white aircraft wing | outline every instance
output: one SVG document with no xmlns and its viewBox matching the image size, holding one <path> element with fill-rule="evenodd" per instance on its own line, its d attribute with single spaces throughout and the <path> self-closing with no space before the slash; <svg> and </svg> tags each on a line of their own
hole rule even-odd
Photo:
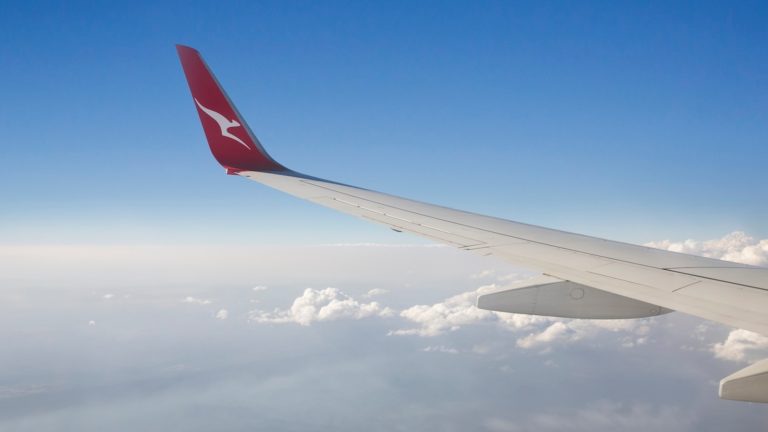
<svg viewBox="0 0 768 432">
<path fill-rule="evenodd" d="M 245 177 L 306 200 L 386 226 L 397 231 L 407 232 L 483 255 L 494 255 L 507 261 L 541 271 L 545 276 L 514 288 L 482 296 L 478 301 L 479 308 L 502 311 L 579 318 L 633 318 L 657 315 L 675 310 L 732 326 L 768 335 L 768 269 L 656 249 L 581 235 L 448 208 L 304 175 L 286 168 L 270 157 L 248 127 L 197 51 L 180 45 L 178 51 L 212 153 L 230 174 Z M 749 378 L 768 374 L 768 363 L 763 367 L 721 383 L 721 396 L 741 400 L 768 401 L 768 388 Z"/>
</svg>

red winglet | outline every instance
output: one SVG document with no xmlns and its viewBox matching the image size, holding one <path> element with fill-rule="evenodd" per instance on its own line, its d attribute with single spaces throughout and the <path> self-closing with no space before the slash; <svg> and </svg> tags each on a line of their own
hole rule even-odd
<svg viewBox="0 0 768 432">
<path fill-rule="evenodd" d="M 241 171 L 279 171 L 287 169 L 269 156 L 237 110 L 208 67 L 197 50 L 177 44 L 177 49 L 187 81 L 212 153 L 218 162 L 226 168 L 228 174 L 235 174 Z"/>
</svg>

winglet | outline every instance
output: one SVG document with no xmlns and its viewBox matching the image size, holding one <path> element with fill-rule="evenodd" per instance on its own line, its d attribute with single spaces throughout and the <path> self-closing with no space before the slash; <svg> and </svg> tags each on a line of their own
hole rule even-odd
<svg viewBox="0 0 768 432">
<path fill-rule="evenodd" d="M 228 174 L 236 174 L 242 171 L 281 171 L 287 169 L 268 155 L 212 73 L 198 51 L 190 47 L 177 45 L 178 54 L 210 148 L 215 158 L 226 170 Z"/>
</svg>

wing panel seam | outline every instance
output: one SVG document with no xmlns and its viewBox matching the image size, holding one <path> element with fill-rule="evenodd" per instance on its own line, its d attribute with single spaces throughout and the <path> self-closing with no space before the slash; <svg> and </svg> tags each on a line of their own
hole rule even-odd
<svg viewBox="0 0 768 432">
<path fill-rule="evenodd" d="M 684 274 L 691 276 L 745 287 L 764 291 L 768 290 L 751 285 L 721 280 L 713 278 L 689 274 L 666 268 L 661 268 L 635 262 L 583 251 L 565 247 L 527 238 L 514 236 L 506 233 L 503 233 L 450 220 L 440 218 L 376 201 L 307 181 L 301 180 L 303 183 L 344 195 L 350 196 L 360 200 L 366 201 L 405 212 L 465 227 L 510 238 L 573 252 L 580 253 L 619 262 L 631 264 L 663 271 L 667 271 Z M 364 207 L 335 198 L 334 199 L 356 207 L 362 208 Z M 495 246 L 487 246 L 492 249 Z M 385 213 L 380 213 L 391 217 Z M 413 223 L 407 220 L 403 220 Z"/>
</svg>

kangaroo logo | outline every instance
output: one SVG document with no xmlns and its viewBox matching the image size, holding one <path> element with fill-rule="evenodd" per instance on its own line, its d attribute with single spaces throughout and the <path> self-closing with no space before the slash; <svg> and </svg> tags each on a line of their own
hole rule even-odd
<svg viewBox="0 0 768 432">
<path fill-rule="evenodd" d="M 235 127 L 241 127 L 241 124 L 235 120 L 230 120 L 221 114 L 205 107 L 195 98 L 195 101 L 198 107 L 210 117 L 215 120 L 220 128 L 222 136 L 227 137 L 239 143 L 249 150 L 253 149 L 237 137 L 229 132 L 229 129 Z"/>
</svg>

